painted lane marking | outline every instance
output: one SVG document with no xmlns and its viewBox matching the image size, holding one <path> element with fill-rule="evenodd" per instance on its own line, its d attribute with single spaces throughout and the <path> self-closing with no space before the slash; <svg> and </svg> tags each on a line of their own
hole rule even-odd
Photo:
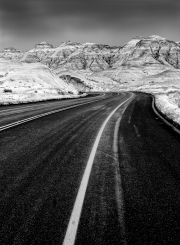
<svg viewBox="0 0 180 245">
<path fill-rule="evenodd" d="M 91 152 L 88 160 L 87 164 L 79 189 L 75 202 L 71 215 L 67 229 L 65 237 L 63 243 L 63 245 L 74 245 L 76 237 L 77 231 L 81 213 L 84 200 L 87 187 L 91 171 L 93 163 L 96 153 L 101 136 L 105 128 L 105 127 L 109 120 L 112 116 L 119 108 L 120 107 L 133 97 L 134 95 L 132 94 L 130 98 L 129 98 L 123 102 L 113 110 L 110 114 L 106 119 L 102 125 L 99 131 L 95 141 Z"/>
<path fill-rule="evenodd" d="M 91 109 L 96 110 L 104 107 L 104 105 L 99 105 L 101 106 L 95 106 Z"/>
<path fill-rule="evenodd" d="M 30 109 L 28 108 L 32 109 L 30 108 L 35 108 L 39 106 L 42 106 L 40 105 L 36 105 L 32 106 L 34 105 L 30 105 L 28 106 L 20 107 L 7 109 L 3 110 L 0 111 L 0 113 L 6 112 L 11 111 L 9 112 L 19 110 Z"/>
<path fill-rule="evenodd" d="M 135 130 L 137 137 L 140 137 L 139 131 L 137 126 L 134 124 L 133 126 Z"/>
<path fill-rule="evenodd" d="M 23 107 L 11 109 L 4 110 L 0 111 L 0 116 L 3 116 L 5 113 L 5 116 L 11 115 L 15 113 L 17 114 L 20 113 L 25 112 L 29 111 L 27 112 L 32 112 L 37 110 L 48 109 L 52 108 L 53 105 L 52 104 L 50 105 L 45 105 L 41 106 L 41 105 Z M 68 105 L 66 104 L 68 103 L 64 104 L 63 106 L 59 105 L 62 108 Z M 78 105 L 78 103 L 74 104 L 77 105 Z M 87 101 L 89 101 L 88 99 Z M 82 101 L 81 102 L 82 104 Z"/>
<path fill-rule="evenodd" d="M 82 105 L 84 105 L 98 101 L 104 100 L 104 97 L 103 99 L 95 100 L 89 102 L 83 103 L 76 105 L 71 106 L 64 108 L 59 109 L 49 112 L 44 113 L 36 116 L 31 117 L 21 120 L 18 121 L 10 124 L 5 125 L 0 127 L 0 131 L 2 131 L 13 127 L 27 122 L 43 117 L 49 115 L 62 111 L 63 111 L 73 108 L 78 107 Z"/>
<path fill-rule="evenodd" d="M 124 198 L 122 184 L 122 180 L 120 172 L 118 154 L 118 138 L 120 125 L 122 117 L 129 104 L 128 102 L 125 107 L 121 113 L 121 118 L 120 116 L 115 125 L 114 136 L 113 144 L 114 158 L 115 177 L 115 181 L 116 185 L 115 186 L 116 198 L 118 210 L 118 214 L 121 230 L 120 229 L 121 239 L 123 240 L 119 241 L 123 244 L 121 245 L 127 245 L 126 236 L 125 218 L 124 216 L 125 212 L 124 207 Z"/>
</svg>

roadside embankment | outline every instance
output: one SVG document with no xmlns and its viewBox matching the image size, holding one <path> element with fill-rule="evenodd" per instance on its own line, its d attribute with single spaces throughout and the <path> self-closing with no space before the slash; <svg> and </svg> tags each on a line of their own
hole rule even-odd
<svg viewBox="0 0 180 245">
<path fill-rule="evenodd" d="M 86 93 L 80 94 L 74 95 L 76 94 L 68 95 L 70 94 L 64 95 L 52 94 L 48 93 L 43 95 L 44 94 L 39 94 L 35 95 L 31 93 L 27 94 L 19 94 L 7 93 L 5 94 L 0 94 L 0 105 L 18 104 L 31 103 L 43 101 L 54 100 L 71 99 L 73 99 L 87 96 L 87 94 Z"/>
<path fill-rule="evenodd" d="M 180 125 L 180 92 L 177 91 L 177 92 L 164 93 L 160 94 L 155 94 L 155 105 L 159 111 L 163 113 L 166 117 L 179 125 Z"/>
</svg>

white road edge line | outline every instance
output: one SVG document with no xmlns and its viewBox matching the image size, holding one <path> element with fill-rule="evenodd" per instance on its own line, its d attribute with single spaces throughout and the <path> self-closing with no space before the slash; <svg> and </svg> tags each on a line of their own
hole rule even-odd
<svg viewBox="0 0 180 245">
<path fill-rule="evenodd" d="M 105 128 L 105 127 L 109 120 L 112 116 L 119 108 L 120 107 L 133 97 L 134 96 L 132 93 L 131 97 L 126 100 L 116 107 L 110 114 L 106 119 L 102 125 L 99 131 L 94 144 L 88 160 L 87 164 L 79 189 L 75 202 L 71 215 L 68 226 L 66 232 L 65 239 L 64 237 L 63 245 L 74 245 L 76 237 L 77 231 L 81 213 L 84 200 L 87 187 L 91 171 L 93 163 L 96 153 L 101 136 Z"/>
<path fill-rule="evenodd" d="M 179 134 L 180 134 L 180 130 L 179 130 L 174 126 L 170 123 L 163 117 L 159 114 L 155 107 L 155 99 L 153 96 L 152 107 L 156 115 L 160 117 L 168 126 L 172 127 L 174 131 L 175 131 Z"/>
<path fill-rule="evenodd" d="M 21 120 L 18 121 L 10 124 L 5 125 L 0 127 L 0 131 L 2 131 L 13 127 L 27 122 L 43 117 L 48 115 L 56 113 L 62 111 L 70 109 L 76 107 L 80 107 L 78 106 L 84 105 L 98 101 L 100 101 L 104 99 L 103 97 L 103 99 L 90 101 L 90 102 L 83 103 L 76 105 L 70 106 L 65 108 L 59 109 L 49 112 L 44 113 L 36 116 L 31 117 Z"/>
</svg>

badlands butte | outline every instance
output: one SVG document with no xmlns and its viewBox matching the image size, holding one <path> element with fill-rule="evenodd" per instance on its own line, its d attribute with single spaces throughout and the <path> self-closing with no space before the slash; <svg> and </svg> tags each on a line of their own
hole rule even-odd
<svg viewBox="0 0 180 245">
<path fill-rule="evenodd" d="M 12 48 L 6 48 L 0 52 L 0 104 L 20 103 L 53 99 L 70 98 L 84 96 L 86 92 L 101 91 L 111 91 L 115 92 L 126 91 L 139 91 L 154 94 L 157 107 L 169 117 L 180 124 L 180 108 L 179 110 L 180 101 L 180 42 L 171 41 L 158 36 L 151 36 L 149 37 L 136 37 L 122 46 L 110 46 L 101 44 L 89 43 L 82 44 L 70 41 L 61 43 L 59 47 L 53 47 L 53 45 L 46 42 L 42 42 L 30 50 L 25 52 Z"/>
</svg>

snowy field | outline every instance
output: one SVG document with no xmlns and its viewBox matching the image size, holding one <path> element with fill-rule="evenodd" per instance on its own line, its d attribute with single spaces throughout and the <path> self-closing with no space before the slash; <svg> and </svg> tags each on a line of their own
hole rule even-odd
<svg viewBox="0 0 180 245">
<path fill-rule="evenodd" d="M 71 85 L 64 82 L 64 81 L 54 74 L 51 71 L 48 67 L 40 63 L 27 64 L 25 63 L 16 62 L 8 60 L 0 59 L 0 104 L 15 104 L 32 102 L 39 101 L 55 99 L 74 98 L 80 97 L 79 93 L 75 87 Z"/>
</svg>

